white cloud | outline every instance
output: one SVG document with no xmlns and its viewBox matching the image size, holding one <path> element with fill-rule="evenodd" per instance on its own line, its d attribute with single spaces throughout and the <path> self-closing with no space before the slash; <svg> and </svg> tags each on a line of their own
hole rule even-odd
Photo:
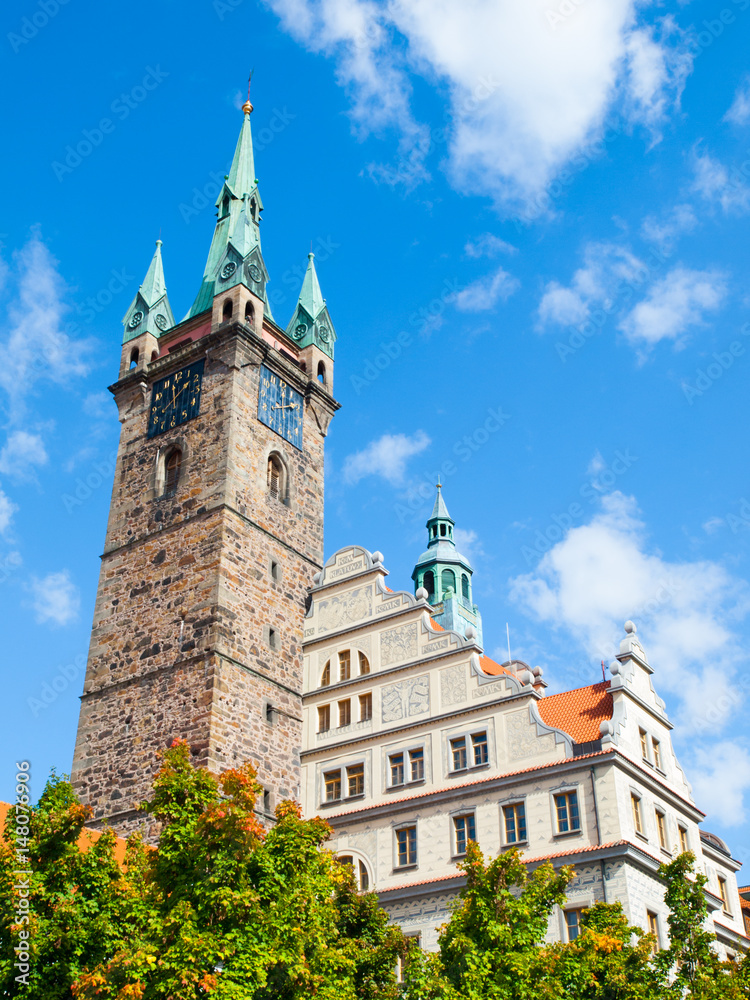
<svg viewBox="0 0 750 1000">
<path fill-rule="evenodd" d="M 9 527 L 14 513 L 19 509 L 0 488 L 0 534 L 4 534 Z"/>
<path fill-rule="evenodd" d="M 78 589 L 70 578 L 69 571 L 65 570 L 55 573 L 50 573 L 42 579 L 32 578 L 31 585 L 35 615 L 38 623 L 52 622 L 57 625 L 64 626 L 76 618 L 80 604 L 80 598 Z"/>
<path fill-rule="evenodd" d="M 345 482 L 353 486 L 366 476 L 374 475 L 382 477 L 392 484 L 397 485 L 403 482 L 409 458 L 424 451 L 432 441 L 421 429 L 411 436 L 403 434 L 387 434 L 371 442 L 366 448 L 347 457 L 344 464 L 343 475 Z"/>
<path fill-rule="evenodd" d="M 740 213 L 747 211 L 750 207 L 750 189 L 736 170 L 731 174 L 723 164 L 709 154 L 696 151 L 694 158 L 694 172 L 693 189 L 709 202 L 718 203 L 725 214 Z"/>
<path fill-rule="evenodd" d="M 746 75 L 743 79 L 735 94 L 732 104 L 725 114 L 723 120 L 727 121 L 740 126 L 745 125 L 750 119 L 750 75 Z"/>
<path fill-rule="evenodd" d="M 479 312 L 491 310 L 500 301 L 505 301 L 520 287 L 520 282 L 500 266 L 496 271 L 477 279 L 455 294 L 452 299 L 457 309 L 464 312 Z"/>
<path fill-rule="evenodd" d="M 487 232 L 472 240 L 467 241 L 464 249 L 467 256 L 473 258 L 488 257 L 492 258 L 501 253 L 510 254 L 514 254 L 518 252 L 516 247 L 491 233 Z"/>
<path fill-rule="evenodd" d="M 37 468 L 47 463 L 48 457 L 42 438 L 37 434 L 26 431 L 18 430 L 10 433 L 7 440 L 0 453 L 0 472 L 18 480 L 24 480 L 33 479 Z"/>
<path fill-rule="evenodd" d="M 714 534 L 723 527 L 725 526 L 724 518 L 714 516 L 708 519 L 702 526 L 705 532 L 710 535 Z"/>
<path fill-rule="evenodd" d="M 644 220 L 641 227 L 641 235 L 645 241 L 656 244 L 662 249 L 670 250 L 681 235 L 694 229 L 697 224 L 697 219 L 691 204 L 678 204 L 660 219 L 653 216 L 647 216 Z"/>
<path fill-rule="evenodd" d="M 588 244 L 584 251 L 584 265 L 574 273 L 570 286 L 566 287 L 555 281 L 548 282 L 538 308 L 540 325 L 580 325 L 589 317 L 592 307 L 600 306 L 610 310 L 617 295 L 620 284 L 624 282 L 632 286 L 641 282 L 646 274 L 646 266 L 626 248 L 616 244 L 603 242 Z"/>
<path fill-rule="evenodd" d="M 742 660 L 742 645 L 735 632 L 737 621 L 749 611 L 748 585 L 727 572 L 720 564 L 710 561 L 680 562 L 666 560 L 650 546 L 634 499 L 617 492 L 603 497 L 600 511 L 586 524 L 573 527 L 542 559 L 535 570 L 511 580 L 511 595 L 532 617 L 571 634 L 593 660 L 610 659 L 619 648 L 623 622 L 629 618 L 636 622 L 655 671 L 655 684 L 677 696 L 679 720 L 689 732 L 709 731 L 723 724 L 737 709 L 738 697 L 733 685 L 733 674 Z"/>
<path fill-rule="evenodd" d="M 482 545 L 475 531 L 468 529 L 457 528 L 454 529 L 454 538 L 455 544 L 459 552 L 472 562 L 483 554 L 483 550 Z"/>
<path fill-rule="evenodd" d="M 745 822 L 744 794 L 750 787 L 750 753 L 742 746 L 729 740 L 723 740 L 705 748 L 696 748 L 694 765 L 689 774 L 696 799 L 702 809 L 726 826 L 737 826 Z"/>
<path fill-rule="evenodd" d="M 668 339 L 678 341 L 689 328 L 704 323 L 704 312 L 717 309 L 724 300 L 727 289 L 725 277 L 717 271 L 699 271 L 677 266 L 664 277 L 652 284 L 645 298 L 635 306 L 619 325 L 629 341 L 652 346 L 661 340 Z"/>
<path fill-rule="evenodd" d="M 66 326 L 66 317 L 70 308 L 66 301 L 68 290 L 58 270 L 58 264 L 37 233 L 33 233 L 23 248 L 15 254 L 12 278 L 16 280 L 12 296 L 6 308 L 6 316 L 2 326 L 9 331 L 0 343 L 4 363 L 0 368 L 0 387 L 7 393 L 11 417 L 17 416 L 23 409 L 23 398 L 40 378 L 64 384 L 72 375 L 80 375 L 86 372 L 85 357 L 92 343 L 80 336 L 80 330 L 73 336 Z"/>
<path fill-rule="evenodd" d="M 409 184 L 426 176 L 425 160 L 432 140 L 428 128 L 416 120 L 411 105 L 412 74 L 418 74 L 436 89 L 449 117 L 447 172 L 456 189 L 491 196 L 502 209 L 517 211 L 538 203 L 559 169 L 601 133 L 606 117 L 617 106 L 628 122 L 644 122 L 652 133 L 678 98 L 691 61 L 672 21 L 665 17 L 655 27 L 637 23 L 639 5 L 633 0 L 578 5 L 569 17 L 554 17 L 555 6 L 547 0 L 476 0 L 470 5 L 440 0 L 267 0 L 287 31 L 307 48 L 334 58 L 338 81 L 351 95 L 353 124 L 361 136 L 393 127 L 400 136 L 399 163 L 394 170 L 374 170 L 375 175 L 399 184 Z"/>
</svg>

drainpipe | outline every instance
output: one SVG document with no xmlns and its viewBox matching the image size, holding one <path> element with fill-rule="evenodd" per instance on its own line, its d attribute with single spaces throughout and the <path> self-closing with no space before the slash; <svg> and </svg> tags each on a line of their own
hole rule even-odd
<svg viewBox="0 0 750 1000">
<path fill-rule="evenodd" d="M 601 836 L 598 807 L 595 783 L 595 767 L 591 766 L 590 772 L 594 810 L 595 824 L 597 839 L 597 846 L 601 846 Z M 607 904 L 606 877 L 606 866 L 603 858 L 600 863 L 602 876 L 603 902 Z"/>
</svg>

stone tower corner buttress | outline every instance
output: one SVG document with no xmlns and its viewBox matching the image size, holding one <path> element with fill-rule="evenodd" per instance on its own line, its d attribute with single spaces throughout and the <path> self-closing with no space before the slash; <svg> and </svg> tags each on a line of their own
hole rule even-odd
<svg viewBox="0 0 750 1000">
<path fill-rule="evenodd" d="M 216 770 L 250 761 L 257 769 L 266 813 L 283 797 L 299 797 L 303 623 L 308 589 L 323 563 L 324 439 L 338 405 L 332 396 L 334 331 L 311 261 L 287 332 L 273 321 L 266 290 L 269 277 L 260 247 L 261 200 L 255 176 L 250 121 L 251 105 L 247 102 L 231 169 L 217 200 L 217 221 L 200 289 L 185 319 L 176 323 L 168 300 L 159 240 L 149 270 L 127 313 L 118 381 L 111 386 L 122 426 L 71 777 L 81 799 L 93 807 L 96 824 L 106 821 L 123 833 L 143 824 L 136 807 L 148 795 L 159 752 L 177 738 L 188 740 L 196 763 Z"/>
</svg>

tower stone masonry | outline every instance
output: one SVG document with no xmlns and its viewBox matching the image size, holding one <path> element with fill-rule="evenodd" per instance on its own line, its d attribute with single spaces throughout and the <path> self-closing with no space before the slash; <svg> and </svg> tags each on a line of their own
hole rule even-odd
<svg viewBox="0 0 750 1000">
<path fill-rule="evenodd" d="M 311 258 L 288 334 L 273 320 L 266 293 L 267 273 L 260 249 L 261 201 L 255 178 L 248 100 L 232 167 L 217 201 L 218 219 L 200 292 L 186 319 L 175 325 L 166 291 L 159 244 L 145 279 L 127 313 L 119 379 L 111 386 L 122 426 L 71 777 L 81 799 L 94 808 L 94 826 L 107 820 L 122 834 L 145 824 L 137 806 L 149 793 L 159 751 L 179 737 L 188 740 L 196 763 L 216 771 L 250 760 L 264 789 L 262 808 L 269 815 L 280 797 L 299 798 L 303 622 L 308 591 L 323 562 L 324 439 L 337 404 L 332 396 L 334 333 Z"/>
</svg>

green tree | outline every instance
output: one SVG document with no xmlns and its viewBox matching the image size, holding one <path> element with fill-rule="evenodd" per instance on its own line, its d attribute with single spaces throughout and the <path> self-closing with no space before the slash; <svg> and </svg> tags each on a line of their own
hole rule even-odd
<svg viewBox="0 0 750 1000">
<path fill-rule="evenodd" d="M 108 833 L 82 854 L 75 845 L 86 816 L 67 783 L 55 778 L 32 813 L 34 888 L 32 901 L 32 976 L 28 987 L 16 988 L 9 959 L 1 968 L 3 995 L 48 1000 L 73 997 L 79 1000 L 192 1000 L 209 995 L 217 1000 L 296 1000 L 313 996 L 322 1000 L 387 999 L 399 996 L 393 968 L 406 947 L 400 931 L 388 923 L 374 896 L 358 894 L 352 872 L 323 847 L 331 831 L 322 819 L 302 820 L 294 803 L 284 802 L 276 810 L 276 824 L 265 834 L 253 812 L 259 787 L 250 766 L 214 776 L 191 765 L 188 746 L 180 741 L 166 752 L 146 810 L 163 825 L 158 848 L 145 848 L 138 838 L 130 838 L 124 869 L 114 859 L 114 837 Z M 10 954 L 13 916 L 11 893 L 2 893 L 3 956 Z M 8 839 L 0 863 L 3 888 L 10 888 L 13 859 Z"/>
</svg>

